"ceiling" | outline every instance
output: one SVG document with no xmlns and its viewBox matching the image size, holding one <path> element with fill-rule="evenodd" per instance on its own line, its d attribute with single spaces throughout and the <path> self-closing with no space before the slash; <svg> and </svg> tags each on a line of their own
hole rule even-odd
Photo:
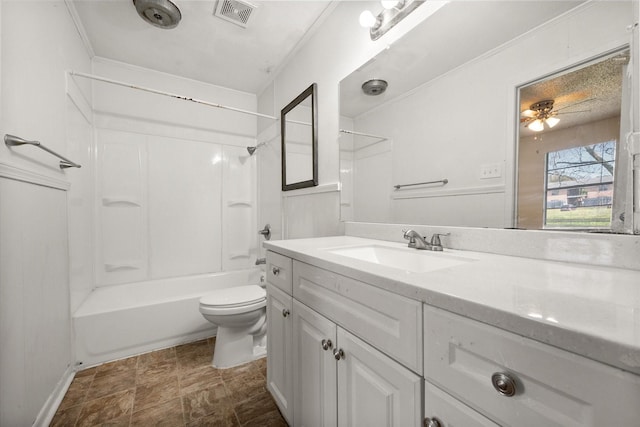
<svg viewBox="0 0 640 427">
<path fill-rule="evenodd" d="M 250 0 L 256 7 L 252 12 L 245 28 L 213 15 L 217 0 L 172 0 L 181 11 L 182 19 L 178 26 L 172 29 L 161 29 L 148 24 L 139 17 L 131 0 L 72 0 L 87 38 L 96 56 L 123 62 L 250 93 L 259 93 L 270 81 L 275 72 L 288 58 L 300 43 L 310 36 L 320 23 L 335 7 L 336 3 L 330 0 L 281 1 L 274 0 Z"/>
</svg>

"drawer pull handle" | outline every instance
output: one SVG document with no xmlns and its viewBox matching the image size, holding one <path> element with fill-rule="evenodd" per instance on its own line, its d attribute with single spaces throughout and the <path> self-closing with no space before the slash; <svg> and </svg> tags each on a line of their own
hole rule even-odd
<svg viewBox="0 0 640 427">
<path fill-rule="evenodd" d="M 324 339 L 321 341 L 322 349 L 326 351 L 327 350 L 331 348 L 332 348 L 332 341 L 329 339 Z"/>
<path fill-rule="evenodd" d="M 508 374 L 501 372 L 497 372 L 492 375 L 491 380 L 494 387 L 498 393 L 504 396 L 510 397 L 515 395 L 517 391 L 516 382 L 514 378 Z"/>
<path fill-rule="evenodd" d="M 424 427 L 444 427 L 444 425 L 438 418 L 434 417 L 426 417 L 424 421 Z"/>
<path fill-rule="evenodd" d="M 280 270 L 278 267 L 273 267 L 272 269 L 272 273 L 277 276 L 279 274 Z"/>
<path fill-rule="evenodd" d="M 290 310 L 289 310 L 285 308 L 285 309 L 282 310 L 282 313 L 283 317 L 288 317 L 290 314 Z"/>
<path fill-rule="evenodd" d="M 333 350 L 333 354 L 336 360 L 344 359 L 345 355 L 343 350 L 341 349 L 337 349 L 337 348 Z"/>
</svg>

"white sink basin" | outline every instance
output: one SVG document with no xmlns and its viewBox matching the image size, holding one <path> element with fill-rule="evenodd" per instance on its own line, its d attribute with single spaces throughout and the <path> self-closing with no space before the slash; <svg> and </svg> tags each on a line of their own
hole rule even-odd
<svg viewBox="0 0 640 427">
<path fill-rule="evenodd" d="M 359 246 L 327 249 L 327 251 L 331 253 L 397 269 L 414 273 L 422 273 L 455 266 L 464 264 L 473 261 L 473 259 L 447 254 L 447 253 L 405 248 L 396 248 L 378 245 Z"/>
</svg>

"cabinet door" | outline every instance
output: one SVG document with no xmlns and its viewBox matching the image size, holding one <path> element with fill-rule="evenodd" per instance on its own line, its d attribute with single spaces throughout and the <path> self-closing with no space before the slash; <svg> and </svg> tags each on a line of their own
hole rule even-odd
<svg viewBox="0 0 640 427">
<path fill-rule="evenodd" d="M 343 359 L 338 361 L 338 426 L 389 426 L 401 427 L 420 426 L 422 422 L 422 400 L 421 393 L 423 380 L 400 364 L 344 330 L 338 327 L 338 349 L 344 352 Z"/>
<path fill-rule="evenodd" d="M 337 421 L 337 393 L 336 360 L 333 354 L 336 341 L 336 324 L 294 299 L 293 312 L 293 356 L 294 386 L 294 423 L 295 427 L 335 426 Z"/>
<path fill-rule="evenodd" d="M 291 318 L 292 304 L 292 298 L 269 283 L 267 283 L 267 387 L 286 420 L 291 424 L 293 419 L 292 385 L 293 381 L 291 360 L 292 350 L 292 322 Z"/>
</svg>

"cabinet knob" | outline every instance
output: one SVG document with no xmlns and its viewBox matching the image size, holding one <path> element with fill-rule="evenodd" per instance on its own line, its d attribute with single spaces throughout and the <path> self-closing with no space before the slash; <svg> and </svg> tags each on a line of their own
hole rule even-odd
<svg viewBox="0 0 640 427">
<path fill-rule="evenodd" d="M 281 270 L 277 267 L 273 267 L 272 270 L 272 272 L 274 275 L 278 275 L 280 271 Z"/>
<path fill-rule="evenodd" d="M 510 397 L 515 395 L 517 391 L 517 382 L 512 376 L 507 373 L 502 372 L 498 372 L 491 375 L 491 380 L 494 387 L 498 393 L 504 396 Z"/>
<path fill-rule="evenodd" d="M 337 349 L 337 348 L 333 350 L 333 354 L 336 360 L 344 359 L 345 355 L 343 350 L 341 349 Z"/>
<path fill-rule="evenodd" d="M 288 317 L 290 314 L 290 310 L 285 308 L 285 309 L 282 310 L 282 313 L 283 317 Z"/>
<path fill-rule="evenodd" d="M 438 418 L 434 417 L 426 417 L 424 421 L 424 427 L 444 427 L 444 425 Z"/>
<path fill-rule="evenodd" d="M 322 349 L 326 351 L 327 350 L 331 348 L 332 348 L 332 341 L 329 339 L 324 339 L 321 341 Z"/>
</svg>

